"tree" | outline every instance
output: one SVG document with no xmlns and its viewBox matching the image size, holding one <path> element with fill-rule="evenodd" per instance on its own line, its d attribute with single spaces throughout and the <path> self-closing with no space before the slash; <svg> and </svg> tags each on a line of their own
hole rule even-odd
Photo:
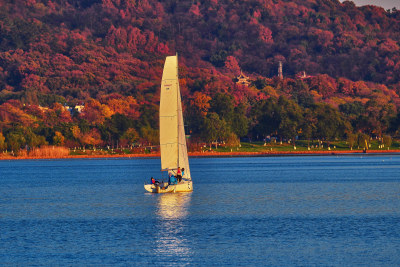
<svg viewBox="0 0 400 267">
<path fill-rule="evenodd" d="M 292 94 L 292 98 L 301 106 L 306 108 L 310 108 L 314 103 L 314 99 L 309 91 L 309 87 L 308 86 L 304 81 L 300 80 L 296 80 L 295 84 L 293 87 L 291 94 Z"/>
<path fill-rule="evenodd" d="M 56 131 L 54 136 L 53 139 L 53 144 L 57 146 L 62 146 L 64 145 L 64 141 L 65 139 L 63 135 L 60 133 L 62 132 Z"/>
<path fill-rule="evenodd" d="M 186 119 L 185 120 L 188 126 L 187 129 L 189 130 L 190 134 L 199 135 L 201 130 L 201 126 L 210 108 L 210 103 L 211 97 L 203 93 L 196 91 L 190 99 L 189 105 L 185 110 Z"/>
<path fill-rule="evenodd" d="M 12 151 L 17 155 L 19 154 L 20 150 L 21 147 L 25 145 L 26 141 L 22 133 L 20 132 L 12 132 L 8 133 L 6 138 L 7 142 L 8 149 Z"/>
<path fill-rule="evenodd" d="M 120 142 L 121 146 L 127 145 L 131 145 L 138 140 L 139 136 L 139 135 L 137 132 L 134 128 L 130 128 L 126 130 L 122 136 L 121 135 Z"/>
<path fill-rule="evenodd" d="M 352 124 L 352 127 L 358 130 L 364 130 L 364 126 L 362 127 L 358 127 L 361 125 L 365 125 L 362 122 L 363 114 L 365 114 L 365 108 L 364 106 L 361 102 L 357 101 L 356 101 L 348 103 L 342 104 L 339 105 L 339 110 L 346 116 L 348 121 Z"/>
<path fill-rule="evenodd" d="M 210 103 L 211 107 L 210 110 L 213 112 L 217 113 L 219 117 L 229 123 L 232 121 L 233 115 L 234 110 L 233 97 L 227 94 L 222 93 L 218 93 L 211 99 Z"/>
<path fill-rule="evenodd" d="M 226 59 L 225 64 L 225 68 L 231 72 L 231 73 L 235 75 L 239 75 L 240 71 L 240 68 L 238 63 L 235 57 L 231 56 L 228 56 Z"/>
<path fill-rule="evenodd" d="M 361 147 L 365 149 L 363 150 L 367 150 L 369 147 L 370 140 L 370 136 L 366 134 L 362 133 L 359 133 L 357 136 L 357 143 L 358 147 Z"/>
<path fill-rule="evenodd" d="M 90 99 L 85 105 L 84 109 L 80 115 L 81 118 L 86 120 L 86 121 L 90 122 L 91 125 L 101 124 L 104 122 L 105 118 L 104 114 L 106 113 L 108 114 L 104 107 L 99 101 L 94 99 Z"/>
<path fill-rule="evenodd" d="M 124 133 L 130 128 L 134 128 L 136 121 L 132 119 L 125 115 L 118 113 L 115 114 L 110 117 L 112 118 L 107 118 L 103 124 L 98 127 L 100 131 L 103 140 L 109 145 L 113 146 L 117 144 L 121 139 Z M 147 127 L 151 127 L 149 126 L 144 126 Z"/>
<path fill-rule="evenodd" d="M 347 136 L 347 141 L 349 145 L 350 149 L 352 149 L 357 140 L 357 136 L 356 134 L 348 133 Z"/>
<path fill-rule="evenodd" d="M 392 139 L 391 136 L 387 135 L 384 135 L 382 139 L 382 141 L 386 148 L 387 147 L 389 150 L 389 146 L 390 147 L 392 143 Z"/>
<path fill-rule="evenodd" d="M 129 118 L 125 115 L 119 113 L 115 113 L 110 119 L 110 121 L 113 127 L 115 127 L 118 131 L 118 137 L 122 136 L 129 128 L 133 128 L 135 121 Z"/>
<path fill-rule="evenodd" d="M 159 144 L 159 131 L 147 126 L 144 127 L 140 128 L 140 135 L 144 142 L 148 143 L 150 145 L 154 145 Z"/>
<path fill-rule="evenodd" d="M 101 136 L 101 135 L 98 129 L 94 128 L 93 127 L 90 131 L 84 134 L 83 135 L 81 139 L 83 144 L 86 145 L 93 146 L 97 146 L 101 144 L 102 143 Z"/>
<path fill-rule="evenodd" d="M 158 119 L 159 113 L 158 106 L 154 104 L 143 104 L 140 108 L 140 113 L 141 115 L 138 122 L 138 128 L 146 127 L 150 127 L 154 129 L 158 128 L 158 123 L 159 117 Z"/>
<path fill-rule="evenodd" d="M 233 147 L 239 147 L 240 143 L 240 140 L 236 134 L 232 132 L 232 134 L 231 132 L 227 138 L 226 143 L 227 146 L 232 148 Z"/>
<path fill-rule="evenodd" d="M 26 143 L 29 148 L 33 148 L 38 147 L 42 145 L 46 145 L 47 143 L 45 137 L 43 136 L 38 135 L 33 132 L 31 128 L 28 127 L 24 129 L 23 130 L 26 141 Z"/>
<path fill-rule="evenodd" d="M 211 97 L 203 93 L 196 91 L 193 95 L 190 102 L 191 108 L 193 108 L 198 112 L 195 112 L 200 114 L 198 115 L 205 116 L 206 116 L 208 111 L 210 108 L 210 103 Z"/>
<path fill-rule="evenodd" d="M 245 105 L 241 103 L 236 108 L 235 106 L 231 125 L 232 132 L 239 137 L 243 137 L 243 136 L 247 135 L 249 128 L 249 121 L 246 115 L 246 109 Z"/>
<path fill-rule="evenodd" d="M 0 132 L 0 151 L 4 151 L 6 149 L 7 145 L 5 142 L 5 138 L 2 132 Z"/>
<path fill-rule="evenodd" d="M 389 131 L 394 134 L 396 134 L 400 132 L 400 112 L 399 112 L 396 117 L 393 117 L 390 122 L 390 126 Z"/>
<path fill-rule="evenodd" d="M 252 80 L 252 85 L 256 87 L 256 88 L 260 90 L 264 89 L 267 85 L 267 84 L 266 80 L 259 77 L 257 77 L 257 79 L 253 81 Z"/>
<path fill-rule="evenodd" d="M 395 117 L 395 107 L 391 104 L 384 103 L 380 103 L 378 99 L 371 99 L 366 103 L 366 107 L 368 122 L 367 129 L 370 134 L 375 134 L 381 137 L 383 132 L 385 132 L 389 127 L 391 119 Z"/>
<path fill-rule="evenodd" d="M 79 140 L 81 136 L 81 131 L 78 125 L 75 125 L 70 128 L 72 129 L 70 129 L 73 136 L 76 140 Z"/>
<path fill-rule="evenodd" d="M 207 116 L 204 121 L 203 129 L 202 130 L 203 138 L 205 141 L 210 143 L 210 150 L 211 148 L 212 142 L 216 142 L 221 141 L 227 138 L 230 132 L 229 128 L 225 120 L 220 118 L 217 113 L 213 112 L 212 112 L 207 115 Z"/>
<path fill-rule="evenodd" d="M 215 53 L 210 57 L 210 61 L 214 66 L 219 67 L 223 67 L 225 63 L 228 53 L 226 50 L 219 50 L 219 51 Z"/>
<path fill-rule="evenodd" d="M 345 133 L 350 131 L 350 126 L 348 122 L 343 119 L 338 111 L 328 105 L 324 104 L 317 104 L 314 110 L 317 117 L 318 123 L 317 121 L 316 137 L 321 139 L 330 141 L 337 137 L 343 137 Z"/>
<path fill-rule="evenodd" d="M 256 103 L 253 107 L 251 111 L 251 115 L 252 119 L 251 126 L 253 135 L 256 139 L 260 139 L 260 138 L 264 139 L 268 135 L 276 135 L 280 123 L 279 108 L 277 104 L 276 99 L 272 98 L 267 99 L 267 100 Z"/>
<path fill-rule="evenodd" d="M 307 139 L 308 143 L 308 148 L 310 143 L 310 139 L 311 139 L 315 136 L 316 130 L 317 119 L 314 113 L 308 108 L 306 109 L 305 110 L 303 116 L 303 122 L 301 126 L 302 135 Z"/>
<path fill-rule="evenodd" d="M 298 134 L 302 123 L 303 118 L 302 115 L 303 113 L 300 107 L 293 101 L 287 99 L 281 96 L 278 101 L 279 113 L 280 120 L 278 128 L 278 134 L 282 137 L 287 139 L 292 138 L 294 142 Z"/>
<path fill-rule="evenodd" d="M 315 90 L 319 93 L 325 98 L 332 96 L 337 90 L 337 86 L 336 81 L 332 78 L 325 74 L 324 75 L 320 75 L 311 78 L 310 87 L 311 90 Z"/>
</svg>

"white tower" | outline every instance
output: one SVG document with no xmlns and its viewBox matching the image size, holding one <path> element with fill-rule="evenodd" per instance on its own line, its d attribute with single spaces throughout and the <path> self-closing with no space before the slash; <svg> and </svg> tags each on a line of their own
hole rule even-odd
<svg viewBox="0 0 400 267">
<path fill-rule="evenodd" d="M 278 76 L 282 81 L 283 78 L 283 72 L 282 61 L 279 61 Z"/>
</svg>

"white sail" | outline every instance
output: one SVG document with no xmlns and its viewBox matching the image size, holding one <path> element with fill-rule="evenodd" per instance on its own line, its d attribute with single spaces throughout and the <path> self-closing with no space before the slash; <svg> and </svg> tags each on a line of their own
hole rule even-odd
<svg viewBox="0 0 400 267">
<path fill-rule="evenodd" d="M 171 56 L 166 58 L 162 77 L 160 101 L 160 139 L 161 161 L 161 167 L 163 170 L 168 169 L 177 169 L 178 167 L 186 169 L 184 177 L 191 179 L 190 173 L 187 150 L 181 102 L 181 97 L 179 88 L 178 65 L 177 56 Z"/>
</svg>

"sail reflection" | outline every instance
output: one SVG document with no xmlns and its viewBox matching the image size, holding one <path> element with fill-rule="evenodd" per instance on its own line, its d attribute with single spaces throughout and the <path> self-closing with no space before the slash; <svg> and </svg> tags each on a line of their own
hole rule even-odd
<svg viewBox="0 0 400 267">
<path fill-rule="evenodd" d="M 186 262 L 190 260 L 192 252 L 188 244 L 188 241 L 185 232 L 189 232 L 187 230 L 186 218 L 188 214 L 188 209 L 191 197 L 191 193 L 175 193 L 173 194 L 160 194 L 158 204 L 157 215 L 160 219 L 157 227 L 156 252 L 159 255 L 163 255 L 166 261 L 168 257 L 172 261 Z"/>
</svg>

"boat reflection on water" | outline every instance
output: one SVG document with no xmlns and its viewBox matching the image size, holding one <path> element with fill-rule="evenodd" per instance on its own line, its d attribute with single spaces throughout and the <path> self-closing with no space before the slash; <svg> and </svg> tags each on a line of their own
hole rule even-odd
<svg viewBox="0 0 400 267">
<path fill-rule="evenodd" d="M 159 200 L 157 214 L 161 219 L 166 220 L 177 220 L 186 218 L 188 211 L 188 207 L 191 197 L 191 193 L 171 193 L 167 194 L 161 194 Z"/>
<path fill-rule="evenodd" d="M 188 232 L 188 227 L 186 218 L 188 214 L 188 209 L 190 205 L 191 195 L 193 193 L 173 193 L 169 194 L 160 194 L 157 211 L 157 216 L 159 219 L 157 229 L 156 241 L 157 245 L 156 251 L 157 255 L 162 255 L 165 260 L 173 262 L 190 262 L 192 252 L 188 244 L 188 240 L 186 235 L 184 234 Z"/>
</svg>

